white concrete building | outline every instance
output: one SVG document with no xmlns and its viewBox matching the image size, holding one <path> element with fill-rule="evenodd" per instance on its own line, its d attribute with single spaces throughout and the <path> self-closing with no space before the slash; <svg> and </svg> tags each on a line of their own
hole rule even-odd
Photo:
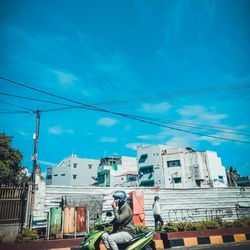
<svg viewBox="0 0 250 250">
<path fill-rule="evenodd" d="M 97 176 L 97 171 L 100 161 L 95 159 L 91 159 L 79 158 L 75 155 L 72 155 L 68 158 L 63 160 L 56 166 L 47 168 L 46 181 L 46 185 L 66 185 L 70 186 L 83 185 L 87 185 L 87 186 L 95 184 Z"/>
<path fill-rule="evenodd" d="M 139 186 L 153 186 L 165 188 L 183 188 L 206 187 L 223 187 L 227 186 L 227 182 L 225 169 L 222 165 L 221 160 L 214 151 L 207 151 L 199 152 L 191 148 L 168 148 L 167 145 L 152 145 L 148 146 L 138 146 L 137 151 Z"/>
<path fill-rule="evenodd" d="M 137 162 L 135 157 L 117 156 L 109 156 L 111 157 L 106 157 L 102 158 L 100 164 L 98 168 L 98 180 L 97 185 L 100 186 L 113 187 L 118 186 L 122 186 L 122 182 L 129 182 L 128 181 L 127 176 L 125 179 L 122 175 L 126 172 L 131 171 L 136 171 L 136 173 L 138 169 L 137 166 Z M 132 177 L 128 177 L 129 178 L 133 178 L 131 180 L 135 181 L 135 179 L 131 176 Z M 130 184 L 126 183 L 126 186 Z"/>
</svg>

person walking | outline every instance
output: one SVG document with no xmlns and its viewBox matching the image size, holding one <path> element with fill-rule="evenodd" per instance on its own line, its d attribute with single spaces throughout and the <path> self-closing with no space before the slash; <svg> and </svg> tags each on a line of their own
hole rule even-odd
<svg viewBox="0 0 250 250">
<path fill-rule="evenodd" d="M 115 250 L 119 250 L 117 244 L 120 244 L 130 242 L 133 238 L 136 232 L 135 224 L 134 224 L 132 211 L 130 207 L 127 203 L 126 200 L 127 196 L 125 192 L 123 191 L 116 191 L 113 195 L 114 200 L 112 204 L 112 206 L 114 214 L 113 226 L 113 230 L 112 234 L 105 233 L 102 235 L 102 239 L 104 244 L 107 249 Z"/>
<path fill-rule="evenodd" d="M 161 231 L 164 223 L 161 216 L 161 209 L 159 200 L 159 196 L 155 196 L 154 198 L 153 209 L 154 218 L 155 226 L 155 231 L 158 231 L 158 223 L 160 223 L 159 231 Z"/>
</svg>

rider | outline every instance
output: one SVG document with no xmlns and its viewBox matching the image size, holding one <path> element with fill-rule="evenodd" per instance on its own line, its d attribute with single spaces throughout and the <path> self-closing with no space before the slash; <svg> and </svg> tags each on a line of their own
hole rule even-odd
<svg viewBox="0 0 250 250">
<path fill-rule="evenodd" d="M 133 220 L 133 216 L 132 211 L 130 207 L 127 203 L 126 200 L 127 196 L 125 192 L 123 191 L 115 191 L 113 195 L 114 200 L 112 204 L 111 204 L 113 209 L 114 215 L 113 226 L 113 230 L 112 234 L 104 233 L 102 237 L 103 242 L 107 249 L 115 250 L 119 250 L 118 246 L 116 245 L 119 244 L 126 243 L 131 241 L 136 232 L 135 225 Z"/>
</svg>

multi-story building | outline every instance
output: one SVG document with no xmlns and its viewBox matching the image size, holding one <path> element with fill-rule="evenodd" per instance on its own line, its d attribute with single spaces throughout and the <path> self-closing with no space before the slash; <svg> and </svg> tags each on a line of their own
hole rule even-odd
<svg viewBox="0 0 250 250">
<path fill-rule="evenodd" d="M 165 188 L 182 188 L 205 187 L 212 187 L 227 186 L 227 182 L 225 169 L 222 165 L 221 160 L 214 151 L 205 151 L 199 152 L 191 148 L 168 148 L 167 145 L 151 145 L 149 146 L 138 146 L 137 151 L 138 166 L 139 186 L 153 186 Z"/>
<path fill-rule="evenodd" d="M 66 185 L 70 186 L 81 185 L 94 185 L 96 181 L 97 177 L 97 171 L 100 161 L 95 159 L 91 159 L 79 158 L 75 155 L 72 155 L 68 158 L 63 160 L 56 166 L 47 168 L 46 181 L 46 185 Z"/>
<path fill-rule="evenodd" d="M 127 187 L 134 187 L 138 186 L 138 171 L 128 171 L 114 177 L 116 180 L 115 179 L 116 186 Z"/>
<path fill-rule="evenodd" d="M 115 156 L 111 156 L 109 157 L 105 157 L 101 159 L 100 164 L 98 168 L 97 179 L 97 186 L 112 187 L 120 185 L 121 187 L 121 181 L 123 182 L 127 182 L 127 177 L 125 178 L 120 176 L 125 174 L 125 172 L 130 171 L 136 171 L 137 173 L 137 162 L 135 157 Z M 132 181 L 136 181 L 134 177 L 130 177 L 131 182 Z M 126 186 L 130 184 L 126 183 Z"/>
</svg>

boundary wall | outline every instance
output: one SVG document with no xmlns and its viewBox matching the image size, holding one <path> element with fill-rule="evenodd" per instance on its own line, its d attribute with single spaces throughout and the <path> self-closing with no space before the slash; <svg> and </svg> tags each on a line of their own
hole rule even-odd
<svg viewBox="0 0 250 250">
<path fill-rule="evenodd" d="M 47 219 L 46 215 L 51 207 L 57 207 L 61 206 L 62 198 L 68 200 L 70 199 L 72 206 L 77 206 L 82 203 L 93 203 L 98 196 L 99 203 L 102 196 L 102 211 L 103 217 L 106 212 L 111 210 L 112 194 L 115 190 L 123 189 L 126 193 L 139 190 L 144 192 L 144 201 L 145 223 L 148 226 L 153 227 L 154 223 L 152 208 L 155 194 L 159 196 L 161 205 L 162 217 L 165 222 L 171 221 L 175 222 L 184 221 L 199 221 L 209 219 L 216 217 L 220 217 L 224 220 L 233 220 L 243 216 L 250 216 L 250 188 L 205 188 L 183 189 L 165 189 L 143 188 L 139 187 L 135 188 L 105 188 L 101 187 L 71 186 L 47 186 L 45 198 L 44 207 L 41 211 L 36 211 L 39 218 L 43 216 Z"/>
</svg>

